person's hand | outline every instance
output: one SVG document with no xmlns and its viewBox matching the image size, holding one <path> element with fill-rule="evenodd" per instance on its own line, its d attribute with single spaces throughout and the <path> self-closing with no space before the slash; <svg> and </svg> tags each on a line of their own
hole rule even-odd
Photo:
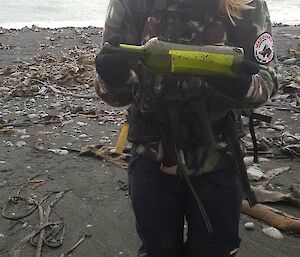
<svg viewBox="0 0 300 257">
<path fill-rule="evenodd" d="M 251 61 L 245 60 L 240 64 L 237 77 L 233 78 L 228 77 L 220 75 L 211 76 L 206 78 L 206 80 L 210 86 L 219 91 L 228 97 L 236 99 L 241 99 L 245 97 L 251 85 L 252 81 L 252 75 L 259 73 L 259 65 Z"/>
<path fill-rule="evenodd" d="M 129 78 L 130 67 L 128 61 L 128 57 L 123 53 L 100 53 L 96 56 L 95 63 L 96 67 L 96 71 L 103 81 L 112 86 L 116 85 L 116 86 L 121 84 L 127 81 Z M 109 41 L 109 43 L 115 46 L 119 45 L 120 40 L 118 36 L 113 36 Z"/>
</svg>

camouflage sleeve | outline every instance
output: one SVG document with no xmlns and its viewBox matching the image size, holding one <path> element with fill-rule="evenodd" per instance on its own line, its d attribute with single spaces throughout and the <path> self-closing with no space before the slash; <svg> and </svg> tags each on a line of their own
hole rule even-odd
<svg viewBox="0 0 300 257">
<path fill-rule="evenodd" d="M 136 27 L 135 22 L 134 16 L 132 15 L 128 0 L 110 0 L 106 16 L 104 29 L 103 34 L 103 43 L 104 43 L 117 34 L 120 38 L 120 43 L 133 44 L 139 44 L 139 39 Z M 123 84 L 117 86 L 113 85 L 109 85 L 106 83 L 98 76 L 95 79 L 95 89 L 97 94 L 103 101 L 112 106 L 117 107 L 123 106 L 128 104 L 133 101 L 130 96 L 130 92 L 124 92 L 125 87 L 129 91 L 133 90 L 133 86 L 138 83 L 138 79 L 134 71 L 131 69 L 130 75 L 128 81 Z M 121 90 L 118 93 L 118 87 Z"/>
<path fill-rule="evenodd" d="M 246 58 L 263 66 L 264 68 L 260 70 L 258 74 L 252 76 L 252 83 L 246 96 L 242 101 L 232 101 L 233 107 L 249 109 L 256 108 L 266 103 L 270 97 L 276 93 L 278 89 L 278 82 L 276 74 L 277 62 L 274 43 L 272 35 L 272 26 L 267 6 L 265 0 L 254 0 L 249 4 L 254 8 L 244 12 L 243 18 L 236 23 L 236 26 L 232 26 L 232 30 L 229 32 L 228 39 L 231 43 L 244 49 Z"/>
</svg>

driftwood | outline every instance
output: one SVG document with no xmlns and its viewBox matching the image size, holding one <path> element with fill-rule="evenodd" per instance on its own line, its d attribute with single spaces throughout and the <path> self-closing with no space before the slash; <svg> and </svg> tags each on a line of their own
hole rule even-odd
<svg viewBox="0 0 300 257">
<path fill-rule="evenodd" d="M 69 250 L 64 253 L 59 256 L 61 257 L 66 257 L 70 255 L 85 239 L 91 236 L 89 235 L 85 234 L 87 235 L 85 235 L 75 243 L 75 245 L 69 249 Z"/>
<path fill-rule="evenodd" d="M 52 225 L 54 226 L 62 223 L 62 221 L 58 221 L 56 222 L 52 222 L 43 224 L 42 226 L 38 227 L 38 229 L 33 231 L 29 234 L 23 238 L 17 243 L 14 245 L 9 254 L 10 257 L 19 257 L 26 244 L 29 240 L 40 232 L 40 231 L 48 226 Z"/>
<path fill-rule="evenodd" d="M 60 224 L 64 227 L 63 221 L 49 222 L 50 214 L 53 208 L 57 203 L 64 195 L 64 194 L 71 190 L 65 190 L 67 191 L 52 192 L 48 194 L 43 198 L 39 202 L 31 198 L 31 202 L 35 205 L 30 211 L 22 215 L 17 216 L 18 220 L 19 219 L 29 216 L 34 210 L 38 208 L 39 212 L 39 222 L 37 230 L 33 231 L 23 238 L 13 246 L 9 254 L 10 257 L 18 257 L 21 255 L 22 251 L 26 245 L 27 242 L 32 240 L 35 236 L 38 236 L 38 241 L 36 247 L 37 247 L 35 257 L 41 257 L 42 249 L 43 245 L 46 240 L 46 227 L 56 226 Z M 45 211 L 44 210 L 41 204 L 46 200 L 55 193 L 55 199 L 50 202 Z M 19 197 L 20 192 L 26 185 L 18 190 L 17 194 L 14 198 L 23 200 L 27 198 Z M 11 219 L 13 218 L 5 214 L 6 207 L 4 207 L 2 213 L 5 218 Z M 48 243 L 47 245 L 51 247 Z M 17 219 L 12 219 L 15 220 Z"/>
<path fill-rule="evenodd" d="M 85 149 L 80 151 L 79 155 L 82 156 L 93 156 L 100 159 L 110 163 L 120 168 L 126 168 L 128 163 L 126 160 L 126 155 L 124 154 L 117 154 L 111 151 L 111 148 L 107 147 L 109 146 L 99 145 L 90 145 Z"/>
<path fill-rule="evenodd" d="M 256 219 L 263 221 L 267 224 L 276 228 L 280 230 L 289 231 L 293 232 L 300 233 L 300 218 L 295 217 L 286 213 L 271 207 L 262 204 L 258 204 L 251 208 L 250 207 L 247 201 L 243 201 L 241 212 Z"/>
<path fill-rule="evenodd" d="M 66 96 L 70 96 L 78 98 L 97 99 L 99 99 L 99 97 L 95 95 L 83 95 L 75 94 L 71 92 L 67 92 L 60 90 L 54 86 L 50 85 L 47 85 L 54 93 L 59 94 Z"/>
<path fill-rule="evenodd" d="M 259 203 L 274 202 L 285 202 L 296 207 L 300 207 L 300 198 L 296 197 L 298 196 L 293 193 L 284 193 L 276 191 L 271 191 L 260 188 L 255 187 L 251 187 L 254 192 L 257 199 Z"/>
<path fill-rule="evenodd" d="M 263 177 L 265 180 L 260 183 L 258 187 L 258 188 L 262 189 L 266 188 L 271 181 L 272 180 L 279 175 L 290 170 L 290 167 L 286 166 L 287 167 L 282 167 L 273 169 L 266 172 L 263 176 Z"/>
</svg>

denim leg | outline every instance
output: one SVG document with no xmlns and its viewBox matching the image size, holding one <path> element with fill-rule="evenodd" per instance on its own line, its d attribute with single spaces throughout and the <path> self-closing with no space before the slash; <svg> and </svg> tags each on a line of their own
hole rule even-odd
<svg viewBox="0 0 300 257">
<path fill-rule="evenodd" d="M 133 153 L 129 166 L 129 187 L 132 204 L 136 219 L 136 225 L 138 234 L 143 244 L 139 253 L 146 257 L 182 257 L 183 245 L 184 205 L 184 195 L 182 191 L 184 190 L 182 181 L 179 177 L 166 174 L 160 171 L 160 164 L 135 153 Z"/>
<path fill-rule="evenodd" d="M 192 178 L 192 183 L 206 210 L 214 230 L 212 234 L 209 234 L 207 230 L 195 200 L 190 190 L 187 191 L 185 212 L 188 225 L 188 238 L 185 244 L 185 257 L 221 257 L 234 256 L 236 253 L 240 243 L 239 232 L 239 227 L 240 213 L 242 198 L 242 191 L 239 179 L 236 172 L 228 170 L 223 170 L 207 174 L 193 179 Z"/>
</svg>

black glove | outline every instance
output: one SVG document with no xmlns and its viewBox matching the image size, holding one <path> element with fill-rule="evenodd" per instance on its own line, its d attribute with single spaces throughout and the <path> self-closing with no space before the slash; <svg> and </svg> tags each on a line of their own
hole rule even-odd
<svg viewBox="0 0 300 257">
<path fill-rule="evenodd" d="M 130 67 L 128 61 L 128 57 L 123 53 L 99 53 L 96 57 L 95 61 L 96 69 L 97 72 L 102 79 L 108 84 L 112 86 L 116 85 L 120 85 L 128 80 L 129 76 Z M 120 41 L 119 36 L 116 35 L 111 38 L 108 42 L 113 45 L 115 46 L 119 45 Z"/>
<path fill-rule="evenodd" d="M 240 65 L 238 70 L 239 74 L 236 78 L 232 78 L 221 75 L 212 76 L 206 78 L 206 80 L 210 86 L 214 88 L 230 98 L 241 99 L 245 97 L 251 85 L 252 81 L 252 75 L 259 73 L 259 65 L 253 62 L 245 60 Z"/>
</svg>

